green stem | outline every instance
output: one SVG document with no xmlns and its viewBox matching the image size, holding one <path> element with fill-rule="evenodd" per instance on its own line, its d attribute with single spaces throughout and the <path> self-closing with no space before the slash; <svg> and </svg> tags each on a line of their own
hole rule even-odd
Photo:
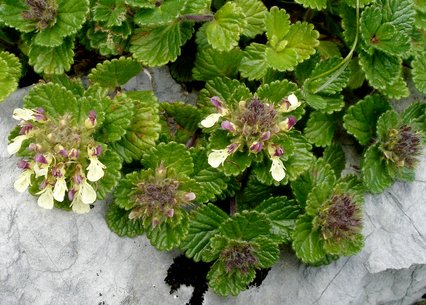
<svg viewBox="0 0 426 305">
<path fill-rule="evenodd" d="M 212 14 L 208 14 L 204 15 L 183 15 L 179 17 L 179 20 L 181 21 L 185 21 L 202 22 L 208 22 L 213 20 L 214 19 L 214 15 Z"/>
</svg>

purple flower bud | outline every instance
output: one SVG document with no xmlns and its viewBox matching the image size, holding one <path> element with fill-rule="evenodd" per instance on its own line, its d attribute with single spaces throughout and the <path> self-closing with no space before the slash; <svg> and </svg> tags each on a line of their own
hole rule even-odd
<svg viewBox="0 0 426 305">
<path fill-rule="evenodd" d="M 159 224 L 159 220 L 157 218 L 153 218 L 152 221 L 152 227 L 154 228 Z"/>
<path fill-rule="evenodd" d="M 20 135 L 24 135 L 29 133 L 33 128 L 33 125 L 29 123 L 25 123 L 27 124 L 23 125 L 19 132 Z"/>
<path fill-rule="evenodd" d="M 73 148 L 72 148 L 69 153 L 68 156 L 70 158 L 75 159 L 79 158 L 80 154 L 80 150 Z"/>
<path fill-rule="evenodd" d="M 48 164 L 48 162 L 46 158 L 41 154 L 37 154 L 35 157 L 35 161 L 39 163 L 46 164 Z"/>
<path fill-rule="evenodd" d="M 170 217 L 168 218 L 172 218 L 174 215 L 174 209 L 170 209 L 165 212 L 165 216 Z"/>
<path fill-rule="evenodd" d="M 95 151 L 96 156 L 100 156 L 102 153 L 102 148 L 99 144 L 96 148 L 96 153 Z"/>
<path fill-rule="evenodd" d="M 263 147 L 263 143 L 259 141 L 254 143 L 250 146 L 250 150 L 255 153 L 260 153 L 258 152 L 262 151 Z"/>
<path fill-rule="evenodd" d="M 277 147 L 275 150 L 274 156 L 281 157 L 284 153 L 284 151 L 282 147 Z"/>
<path fill-rule="evenodd" d="M 40 152 L 41 148 L 41 146 L 40 145 L 35 143 L 31 143 L 28 148 L 30 151 L 39 152 Z"/>
<path fill-rule="evenodd" d="M 68 192 L 67 196 L 68 194 L 68 197 L 69 201 L 73 201 L 76 191 L 75 189 L 70 189 Z"/>
<path fill-rule="evenodd" d="M 186 193 L 184 197 L 186 201 L 193 201 L 196 197 L 195 193 L 191 192 L 187 193 Z"/>
<path fill-rule="evenodd" d="M 61 149 L 59 152 L 60 155 L 64 157 L 68 157 L 68 151 L 65 149 Z"/>
<path fill-rule="evenodd" d="M 83 180 L 83 177 L 79 174 L 75 174 L 73 178 L 74 182 L 77 184 L 81 184 Z"/>
<path fill-rule="evenodd" d="M 233 143 L 227 146 L 228 152 L 230 154 L 234 153 L 237 149 L 238 149 L 239 145 L 238 143 Z"/>
<path fill-rule="evenodd" d="M 221 124 L 221 128 L 227 130 L 231 132 L 234 132 L 235 130 L 234 125 L 229 121 L 223 121 Z"/>
<path fill-rule="evenodd" d="M 90 121 L 93 124 L 91 125 L 95 125 L 96 120 L 97 116 L 97 114 L 95 110 L 92 110 L 90 111 L 88 116 Z"/>
<path fill-rule="evenodd" d="M 266 132 L 261 136 L 260 140 L 262 141 L 266 141 L 270 139 L 271 133 L 272 132 L 268 131 Z"/>
<path fill-rule="evenodd" d="M 215 96 L 210 99 L 210 100 L 214 107 L 216 107 L 218 110 L 222 108 L 222 102 L 218 96 Z"/>
<path fill-rule="evenodd" d="M 62 172 L 60 167 L 56 166 L 52 168 L 51 172 L 54 177 L 58 177 L 59 178 L 63 176 Z"/>
<path fill-rule="evenodd" d="M 39 185 L 39 189 L 42 190 L 46 188 L 48 184 L 48 180 L 46 179 L 42 181 Z"/>
<path fill-rule="evenodd" d="M 288 126 L 288 130 L 290 130 L 297 122 L 297 121 L 296 117 L 292 116 L 290 116 L 287 118 Z"/>
<path fill-rule="evenodd" d="M 39 107 L 39 109 L 38 107 L 34 113 L 34 117 L 37 121 L 41 121 L 46 120 L 45 111 L 43 108 Z"/>
<path fill-rule="evenodd" d="M 24 169 L 29 169 L 30 167 L 29 163 L 25 160 L 21 159 L 23 160 L 20 160 L 17 164 L 18 168 L 22 169 L 26 170 Z"/>
</svg>

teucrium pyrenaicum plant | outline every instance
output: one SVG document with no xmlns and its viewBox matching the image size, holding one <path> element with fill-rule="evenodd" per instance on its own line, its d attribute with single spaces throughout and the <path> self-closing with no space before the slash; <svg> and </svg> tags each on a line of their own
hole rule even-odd
<svg viewBox="0 0 426 305">
<path fill-rule="evenodd" d="M 226 1 L 190 0 L 6 0 L 0 3 L 0 100 L 16 90 L 22 69 L 24 85 L 32 68 L 45 80 L 30 89 L 22 107 L 15 109 L 13 116 L 19 122 L 9 137 L 8 152 L 21 158 L 18 165 L 22 170 L 14 185 L 20 193 L 29 188 L 41 207 L 71 209 L 79 213 L 88 212 L 94 202 L 113 193 L 106 215 L 109 228 L 120 236 L 134 237 L 143 233 L 158 250 L 180 249 L 188 258 L 212 264 L 206 279 L 214 291 L 221 295 L 236 295 L 248 287 L 259 269 L 269 268 L 279 259 L 280 245 L 287 245 L 303 263 L 314 265 L 328 264 L 342 256 L 355 255 L 363 246 L 363 199 L 365 192 L 380 193 L 397 181 L 413 181 L 426 136 L 426 106 L 423 96 L 400 112 L 397 99 L 426 93 L 426 9 L 421 1 L 405 0 L 299 0 L 293 3 L 282 1 L 233 0 Z M 196 103 L 158 103 L 153 91 L 126 91 L 122 85 L 143 70 L 154 88 L 160 87 L 149 68 L 169 64 L 171 75 L 198 94 Z M 350 168 L 346 159 L 347 142 L 361 154 L 361 162 Z M 73 76 L 83 70 L 84 80 L 64 75 L 64 70 Z"/>
</svg>

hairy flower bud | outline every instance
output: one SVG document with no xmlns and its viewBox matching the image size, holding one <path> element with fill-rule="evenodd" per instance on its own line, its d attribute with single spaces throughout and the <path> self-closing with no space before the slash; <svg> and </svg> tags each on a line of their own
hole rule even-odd
<svg viewBox="0 0 426 305">
<path fill-rule="evenodd" d="M 259 260 L 256 256 L 254 247 L 250 244 L 246 242 L 238 242 L 234 241 L 236 242 L 232 242 L 224 248 L 220 254 L 220 258 L 224 263 L 227 272 L 231 272 L 236 269 L 245 274 L 252 268 L 256 268 L 259 264 Z"/>
</svg>

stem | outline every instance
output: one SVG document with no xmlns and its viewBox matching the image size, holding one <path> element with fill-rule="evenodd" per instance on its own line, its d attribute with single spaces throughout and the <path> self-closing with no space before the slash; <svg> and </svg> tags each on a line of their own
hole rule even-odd
<svg viewBox="0 0 426 305">
<path fill-rule="evenodd" d="M 186 146 L 188 148 L 190 148 L 194 146 L 197 140 L 200 133 L 200 129 L 197 129 L 190 139 L 187 141 Z"/>
<path fill-rule="evenodd" d="M 199 15 L 192 15 L 188 14 L 190 15 L 183 15 L 179 17 L 179 20 L 182 21 L 186 21 L 203 22 L 208 22 L 213 20 L 214 19 L 214 15 L 213 14 Z"/>
<path fill-rule="evenodd" d="M 356 3 L 356 33 L 354 41 L 350 51 L 347 55 L 339 64 L 327 71 L 310 79 L 308 79 L 305 85 L 306 85 L 314 80 L 325 77 L 332 73 L 336 71 L 335 75 L 334 75 L 318 88 L 314 93 L 315 94 L 324 89 L 338 77 L 340 76 L 340 75 L 345 69 L 349 63 L 352 57 L 359 39 L 359 26 L 360 28 L 359 21 L 359 6 L 360 8 L 359 0 L 357 0 Z"/>
<path fill-rule="evenodd" d="M 230 199 L 230 215 L 232 216 L 236 214 L 237 210 L 237 202 L 236 197 L 234 197 Z"/>
</svg>

